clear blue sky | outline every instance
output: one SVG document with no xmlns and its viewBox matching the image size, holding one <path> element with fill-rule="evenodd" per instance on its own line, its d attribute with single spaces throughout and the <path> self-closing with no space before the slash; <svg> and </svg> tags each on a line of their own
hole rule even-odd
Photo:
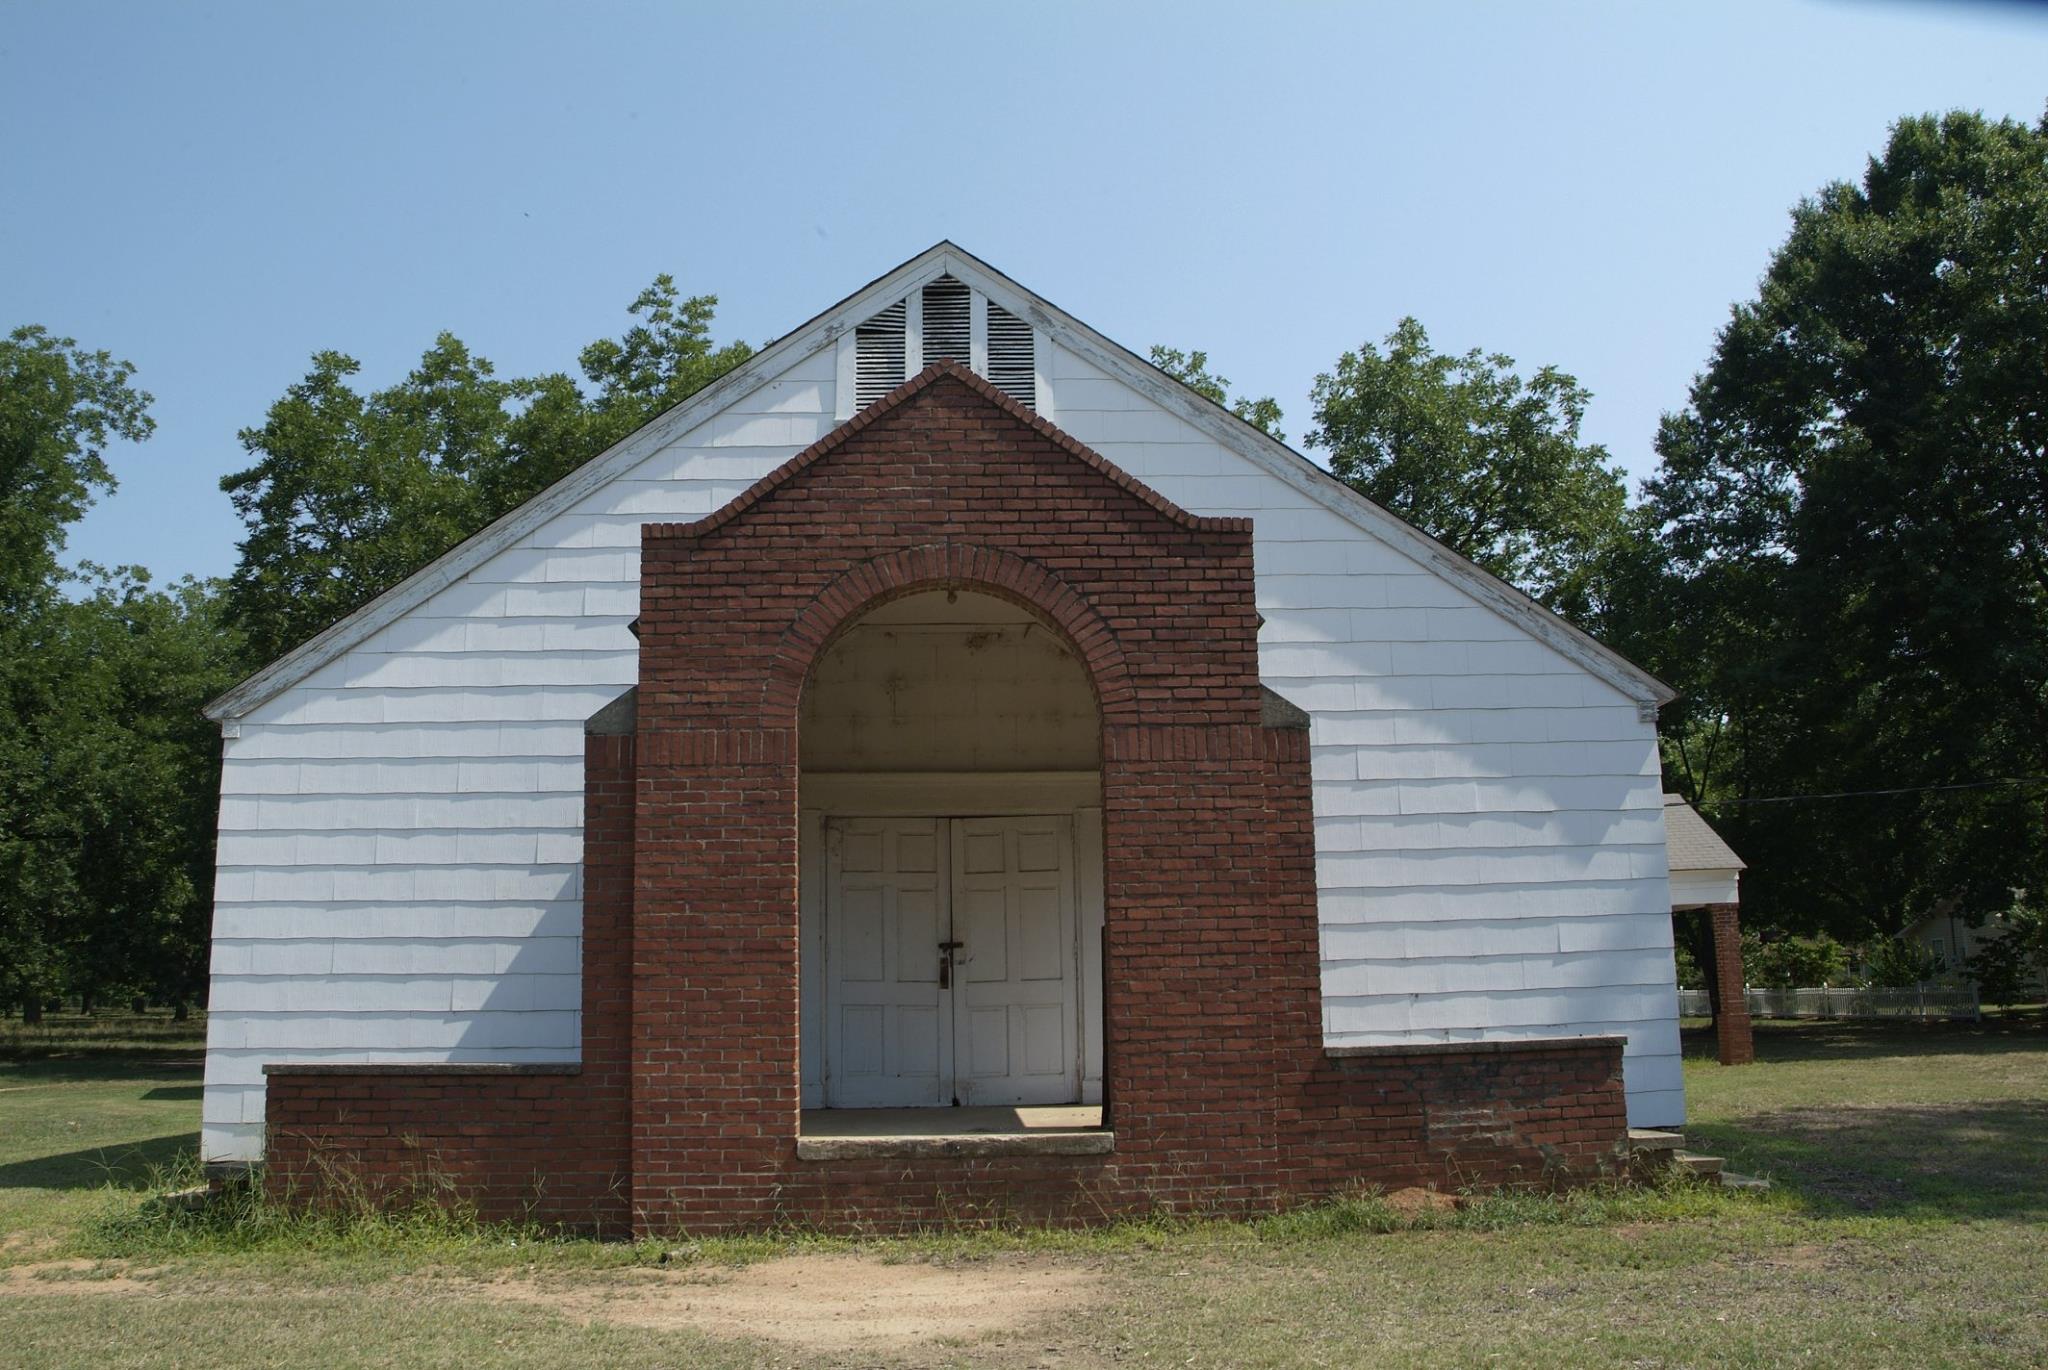
<svg viewBox="0 0 2048 1370">
<path fill-rule="evenodd" d="M 444 327 L 514 374 L 572 367 L 580 346 L 623 327 L 627 302 L 659 271 L 721 298 L 718 335 L 765 341 L 941 237 L 950 237 L 1127 345 L 1204 347 L 1240 390 L 1277 395 L 1299 440 L 1314 375 L 1412 312 L 1445 348 L 1483 347 L 1574 371 L 1596 394 L 1587 429 L 1638 477 L 1650 471 L 1657 416 L 1680 403 L 1732 301 L 1749 295 L 1799 196 L 1859 171 L 1896 116 L 1959 106 L 2037 120 L 2048 97 L 2048 5 L 1865 2 L 1680 5 L 853 5 L 32 3 L 0 0 L 0 328 L 33 321 L 135 361 L 160 425 L 152 442 L 113 453 L 121 485 L 72 535 L 71 555 L 148 565 L 159 577 L 230 570 L 240 529 L 216 481 L 243 461 L 236 437 L 328 346 L 357 355 L 371 384 L 393 380 Z"/>
</svg>

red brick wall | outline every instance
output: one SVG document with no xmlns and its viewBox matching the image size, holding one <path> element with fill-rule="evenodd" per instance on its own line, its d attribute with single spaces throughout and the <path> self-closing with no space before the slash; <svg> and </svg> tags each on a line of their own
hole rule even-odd
<svg viewBox="0 0 2048 1370">
<path fill-rule="evenodd" d="M 1552 1185 L 1599 1174 L 1618 1174 L 1625 1166 L 1626 1107 L 1622 1089 L 1621 1038 L 1562 1043 L 1473 1044 L 1449 1049 L 1378 1048 L 1330 1059 L 1304 1090 L 1298 1149 L 1287 1161 L 1288 1187 L 1295 1192 L 1326 1194 L 1365 1182 L 1393 1188 L 1415 1185 L 1451 1190 L 1468 1187 Z"/>
<path fill-rule="evenodd" d="M 564 1090 L 605 1104 L 595 1140 L 579 1133 L 578 1112 L 537 1108 L 523 1137 L 502 1126 L 453 1136 L 518 1158 L 464 1160 L 464 1174 L 495 1186 L 552 1150 L 622 1161 L 636 1228 L 707 1230 L 794 1221 L 848 1229 L 994 1217 L 1075 1223 L 1159 1207 L 1256 1211 L 1365 1183 L 1537 1182 L 1600 1169 L 1625 1134 L 1617 1041 L 1525 1052 L 1410 1053 L 1335 1059 L 1323 1053 L 1307 732 L 1261 726 L 1250 520 L 1191 518 L 955 366 L 927 372 L 706 520 L 644 530 L 637 745 L 630 759 L 632 842 L 622 842 L 624 803 L 601 775 L 590 820 L 607 838 L 587 845 L 586 978 L 586 1074 Z M 1106 1087 L 1116 1152 L 1110 1156 L 847 1162 L 798 1160 L 799 1088 L 796 729 L 802 680 L 832 635 L 882 599 L 933 587 L 973 588 L 1014 599 L 1063 632 L 1092 675 L 1103 719 Z M 296 1077 L 273 1077 L 272 1118 L 326 1138 L 365 1139 L 327 1120 L 338 1105 Z M 380 1100 L 431 1087 L 382 1081 Z M 631 924 L 608 916 L 631 884 Z"/>
</svg>

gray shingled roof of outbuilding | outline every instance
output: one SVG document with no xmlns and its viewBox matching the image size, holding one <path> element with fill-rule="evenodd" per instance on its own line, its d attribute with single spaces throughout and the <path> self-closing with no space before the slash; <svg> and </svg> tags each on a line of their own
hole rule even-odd
<svg viewBox="0 0 2048 1370">
<path fill-rule="evenodd" d="M 1663 795 L 1669 867 L 1673 872 L 1684 871 L 1746 869 L 1746 864 L 1699 814 L 1678 795 L 1667 793 Z"/>
</svg>

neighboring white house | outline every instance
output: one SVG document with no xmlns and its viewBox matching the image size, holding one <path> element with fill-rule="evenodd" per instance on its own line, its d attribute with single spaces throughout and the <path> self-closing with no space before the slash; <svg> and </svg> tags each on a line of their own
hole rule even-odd
<svg viewBox="0 0 2048 1370">
<path fill-rule="evenodd" d="M 1960 916 L 1951 913 L 1930 915 L 1907 926 L 1899 934 L 1902 941 L 1928 955 L 1937 974 L 1945 980 L 1961 978 L 1966 965 L 1985 945 L 2006 935 L 2011 925 L 2004 914 L 1991 914 L 1975 927 Z M 2026 981 L 2037 990 L 2048 992 L 2048 971 L 2037 971 Z"/>
<path fill-rule="evenodd" d="M 1622 1034 L 1631 1123 L 1674 1126 L 1683 1119 L 1666 841 L 1654 718 L 1668 688 L 1333 479 L 1316 466 L 951 244 L 940 243 L 842 301 L 370 605 L 244 683 L 209 709 L 225 736 L 204 1120 L 208 1159 L 250 1158 L 260 1152 L 266 1061 L 571 1061 L 577 1054 L 583 722 L 635 682 L 641 524 L 706 516 L 938 355 L 953 355 L 1188 512 L 1253 518 L 1264 682 L 1311 714 L 1327 1040 L 1342 1045 Z M 1019 672 L 1059 673 L 1020 626 L 1001 646 Z M 1056 730 L 1031 735 L 1052 752 L 1064 745 Z M 858 649 L 840 664 L 859 683 Z"/>
</svg>

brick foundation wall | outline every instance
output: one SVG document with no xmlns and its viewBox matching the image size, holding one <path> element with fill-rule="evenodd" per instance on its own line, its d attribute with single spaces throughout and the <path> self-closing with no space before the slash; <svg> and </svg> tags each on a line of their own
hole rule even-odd
<svg viewBox="0 0 2048 1370">
<path fill-rule="evenodd" d="M 794 1222 L 847 1231 L 994 1219 L 1076 1223 L 1156 1209 L 1257 1212 L 1367 1184 L 1554 1183 L 1602 1171 L 1626 1134 L 1618 1039 L 1539 1047 L 1329 1055 L 1323 1048 L 1308 732 L 1262 721 L 1250 520 L 1190 517 L 956 366 L 931 369 L 702 522 L 644 530 L 640 670 L 633 738 L 616 756 L 593 746 L 586 879 L 584 1075 L 550 1081 L 560 1100 L 503 1093 L 533 1081 L 451 1084 L 441 1077 L 273 1075 L 271 1155 L 301 1172 L 314 1143 L 354 1146 L 380 1175 L 404 1158 L 395 1140 L 417 1128 L 460 1157 L 448 1170 L 502 1206 L 505 1186 L 555 1155 L 586 1157 L 560 1201 L 648 1231 L 733 1229 Z M 800 1160 L 797 858 L 797 709 L 811 663 L 841 628 L 889 597 L 933 588 L 975 589 L 1019 602 L 1064 636 L 1091 675 L 1102 720 L 1105 919 L 1105 1089 L 1116 1148 L 1107 1156 Z"/>
<path fill-rule="evenodd" d="M 1548 1186 L 1625 1171 L 1626 1110 L 1619 1038 L 1592 1038 L 1573 1042 L 1477 1043 L 1435 1048 L 1339 1048 L 1309 1086 L 1299 1132 L 1300 1148 L 1289 1160 L 1290 1188 L 1297 1193 L 1326 1193 L 1365 1182 L 1393 1188 L 1415 1185 L 1449 1190 L 1493 1186 Z"/>
</svg>

